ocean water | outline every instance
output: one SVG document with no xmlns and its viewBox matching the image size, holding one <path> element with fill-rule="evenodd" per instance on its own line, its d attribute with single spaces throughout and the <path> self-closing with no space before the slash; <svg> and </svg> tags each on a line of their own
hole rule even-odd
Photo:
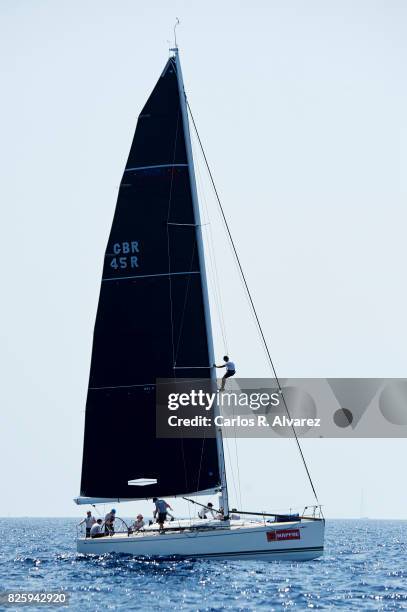
<svg viewBox="0 0 407 612">
<path fill-rule="evenodd" d="M 276 610 L 295 609 L 390 610 L 407 609 L 407 521 L 335 520 L 327 521 L 325 554 L 321 559 L 302 563 L 284 562 L 212 561 L 208 560 L 196 561 L 142 561 L 126 556 L 107 555 L 95 558 L 84 558 L 75 553 L 75 519 L 15 519 L 0 519 L 0 589 L 49 590 L 64 589 L 71 594 L 70 606 L 58 609 L 81 610 Z M 38 610 L 44 607 L 31 606 L 20 609 Z M 16 609 L 14 605 L 3 610 Z"/>
</svg>

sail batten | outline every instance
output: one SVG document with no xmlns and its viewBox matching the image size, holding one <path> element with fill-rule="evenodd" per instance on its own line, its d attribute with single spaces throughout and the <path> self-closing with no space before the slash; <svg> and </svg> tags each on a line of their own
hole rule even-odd
<svg viewBox="0 0 407 612">
<path fill-rule="evenodd" d="M 126 168 L 124 172 L 139 171 L 151 169 L 158 168 L 165 168 L 184 167 L 188 167 L 188 164 L 184 163 L 179 163 L 177 164 L 161 164 L 155 165 L 143 166 L 132 168 Z"/>
<path fill-rule="evenodd" d="M 200 270 L 196 271 L 192 271 L 172 272 L 155 274 L 143 275 L 135 275 L 126 277 L 120 276 L 118 277 L 102 278 L 102 282 L 108 281 L 129 280 L 149 278 L 155 277 L 166 276 L 185 275 L 200 274 Z"/>
<path fill-rule="evenodd" d="M 192 200 L 190 174 L 175 60 L 170 58 L 140 115 L 124 172 L 104 261 L 100 294 L 95 326 L 86 410 L 81 489 L 81 499 L 144 499 L 148 496 L 177 496 L 217 490 L 221 480 L 215 439 L 156 439 L 156 380 L 176 378 L 179 364 L 211 364 L 207 332 L 201 270 L 203 264 L 197 243 L 198 222 Z M 138 497 L 137 486 L 128 483 L 145 479 L 147 473 L 152 482 L 141 489 Z M 190 373 L 197 378 L 208 365 Z"/>
</svg>

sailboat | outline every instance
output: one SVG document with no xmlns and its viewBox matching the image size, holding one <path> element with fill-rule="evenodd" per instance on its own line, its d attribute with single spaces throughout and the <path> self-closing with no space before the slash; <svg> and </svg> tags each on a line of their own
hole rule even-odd
<svg viewBox="0 0 407 612">
<path fill-rule="evenodd" d="M 216 436 L 203 438 L 156 438 L 156 386 L 159 379 L 216 379 L 205 261 L 186 98 L 177 46 L 170 50 L 170 56 L 140 115 L 121 183 L 114 218 L 106 251 L 94 335 L 86 411 L 80 496 L 74 500 L 79 504 L 110 504 L 143 499 L 184 497 L 219 493 L 223 512 L 215 519 L 188 519 L 167 523 L 161 533 L 155 523 L 136 533 L 123 529 L 99 538 L 77 536 L 77 551 L 84 554 L 124 553 L 143 557 L 215 558 L 219 559 L 310 560 L 323 554 L 324 520 L 314 512 L 308 516 L 281 516 L 258 513 L 247 519 L 230 513 L 221 428 L 216 428 Z"/>
</svg>

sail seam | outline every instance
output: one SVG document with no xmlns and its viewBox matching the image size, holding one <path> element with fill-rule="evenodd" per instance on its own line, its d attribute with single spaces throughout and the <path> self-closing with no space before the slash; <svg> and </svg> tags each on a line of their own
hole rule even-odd
<svg viewBox="0 0 407 612">
<path fill-rule="evenodd" d="M 154 386 L 155 388 L 156 384 L 154 383 L 145 383 L 143 384 L 123 385 L 108 386 L 94 387 L 89 387 L 89 390 L 103 390 L 123 388 L 143 387 Z"/>
<path fill-rule="evenodd" d="M 152 382 L 139 384 L 127 385 L 102 386 L 98 387 L 88 387 L 89 390 L 104 390 L 123 389 L 139 387 L 155 387 L 165 385 L 174 385 L 174 379 L 169 379 L 168 382 L 164 382 L 156 383 Z M 182 383 L 190 383 L 191 378 L 176 378 L 177 382 Z M 194 378 L 195 383 L 202 382 L 206 382 L 208 378 Z M 196 369 L 208 369 L 208 366 L 197 367 Z M 180 368 L 183 369 L 194 369 L 192 366 L 187 368 Z"/>
<path fill-rule="evenodd" d="M 184 271 L 180 272 L 171 272 L 155 274 L 147 275 L 138 275 L 122 277 L 118 277 L 102 278 L 102 282 L 109 281 L 123 280 L 134 279 L 146 278 L 157 277 L 166 277 L 174 275 L 183 275 L 196 274 L 200 274 L 200 271 Z"/>
<path fill-rule="evenodd" d="M 163 168 L 184 167 L 188 167 L 188 164 L 184 163 L 175 163 L 173 164 L 162 164 L 145 166 L 132 168 L 127 168 L 123 171 L 126 172 L 144 170 L 152 169 L 157 168 Z"/>
<path fill-rule="evenodd" d="M 204 365 L 206 366 L 174 366 L 173 370 L 174 369 L 210 369 L 213 367 L 209 365 Z"/>
</svg>

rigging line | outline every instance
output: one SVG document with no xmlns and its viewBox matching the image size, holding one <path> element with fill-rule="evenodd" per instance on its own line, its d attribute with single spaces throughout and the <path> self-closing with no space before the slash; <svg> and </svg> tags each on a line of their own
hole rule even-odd
<svg viewBox="0 0 407 612">
<path fill-rule="evenodd" d="M 169 291 L 170 309 L 171 331 L 172 354 L 173 360 L 173 365 L 175 365 L 175 354 L 174 331 L 174 312 L 172 294 L 171 260 L 170 243 L 170 237 L 169 226 L 172 198 L 172 194 L 174 178 L 174 164 L 171 173 L 171 179 L 170 184 L 168 205 L 167 214 L 167 222 L 166 226 L 167 234 L 167 243 L 169 279 Z M 180 441 L 185 483 L 186 488 L 188 489 L 188 481 L 187 470 L 184 447 L 184 439 L 182 435 Z M 180 106 L 177 115 L 177 119 L 175 133 L 173 153 L 173 165 L 175 162 L 179 128 L 180 110 Z M 174 370 L 174 377 L 176 373 Z"/>
<path fill-rule="evenodd" d="M 228 437 L 226 436 L 227 437 L 223 437 L 226 447 L 229 461 L 229 471 L 232 477 L 232 482 L 236 498 L 237 501 L 239 498 L 237 491 L 237 487 L 236 485 L 234 472 L 232 459 L 228 441 Z"/>
<path fill-rule="evenodd" d="M 214 245 L 213 234 L 211 225 L 210 224 L 208 230 L 209 238 L 209 242 L 211 246 L 212 254 L 213 265 L 215 280 L 215 286 L 217 286 L 218 300 L 220 315 L 222 336 L 226 355 L 230 354 L 229 353 L 227 332 L 224 315 L 221 294 L 220 285 L 217 265 L 216 261 L 216 257 L 214 253 Z"/>
<path fill-rule="evenodd" d="M 196 125 L 188 100 L 186 98 L 186 103 L 191 117 L 194 128 L 205 162 L 222 216 L 227 232 L 244 285 L 256 322 L 259 333 L 264 347 L 275 379 L 288 417 L 291 419 L 290 413 L 280 383 L 268 346 L 248 285 L 237 251 L 223 208 L 203 146 Z M 291 426 L 300 455 L 310 484 L 316 500 L 319 502 L 317 494 L 297 434 L 294 425 Z"/>
<path fill-rule="evenodd" d="M 207 251 L 209 255 L 209 261 L 212 273 L 210 279 L 213 285 L 213 291 L 214 299 L 219 321 L 225 352 L 224 354 L 228 355 L 228 345 L 226 328 L 223 311 L 219 279 L 217 268 L 212 229 L 210 221 L 209 208 L 207 204 L 203 179 L 201 175 L 200 168 L 196 163 L 197 175 L 198 180 L 197 183 L 201 196 L 201 200 L 203 204 L 203 211 L 206 216 L 208 231 L 205 233 L 207 247 Z M 195 142 L 191 141 L 195 152 Z M 198 156 L 194 154 L 195 160 Z"/>
<path fill-rule="evenodd" d="M 173 369 L 179 369 L 176 365 L 178 357 L 182 335 L 186 311 L 187 304 L 190 291 L 191 281 L 191 275 L 189 275 L 187 279 L 187 286 L 185 292 L 183 307 L 182 312 L 179 329 L 178 338 L 176 344 L 176 346 L 173 364 Z M 193 266 L 196 248 L 196 232 L 195 235 L 195 239 L 193 243 L 190 262 L 189 271 L 191 274 Z M 193 227 L 198 227 L 198 224 L 187 224 Z M 169 226 L 174 224 L 168 223 Z M 181 225 L 187 225 L 186 223 Z"/>
<path fill-rule="evenodd" d="M 175 355 L 174 332 L 173 309 L 172 290 L 171 267 L 170 241 L 169 224 L 172 198 L 172 194 L 174 175 L 174 167 L 172 167 L 169 193 L 169 197 L 167 213 L 167 241 L 168 263 L 169 292 L 170 306 L 171 332 L 172 349 L 173 365 L 174 363 Z M 173 155 L 173 165 L 175 162 L 176 153 L 178 134 L 179 122 L 180 114 L 180 109 L 178 109 L 176 126 L 174 142 Z"/>
<path fill-rule="evenodd" d="M 212 231 L 212 227 L 210 221 L 209 208 L 207 204 L 203 178 L 200 170 L 199 163 L 195 166 L 197 167 L 198 184 L 200 188 L 204 210 L 208 224 L 208 231 L 206 231 L 206 238 L 209 256 L 209 259 L 212 272 L 212 281 L 214 288 L 215 303 L 218 314 L 224 347 L 226 352 L 224 353 L 228 355 L 228 346 L 225 322 L 223 313 L 219 279 L 217 270 L 215 252 Z M 193 142 L 194 148 L 195 150 L 195 142 Z M 195 154 L 196 159 L 199 157 Z"/>
<path fill-rule="evenodd" d="M 239 499 L 240 507 L 243 507 L 241 492 L 241 488 L 240 469 L 239 463 L 238 446 L 237 442 L 236 425 L 234 425 L 234 438 L 235 454 L 236 458 L 237 476 L 238 487 L 239 495 Z M 233 403 L 233 417 L 235 417 L 235 403 Z"/>
<path fill-rule="evenodd" d="M 185 485 L 188 491 L 188 479 L 186 461 L 185 456 L 184 441 L 184 437 L 181 431 L 181 439 L 180 437 L 181 447 L 182 457 L 184 472 Z"/>
<path fill-rule="evenodd" d="M 224 349 L 224 354 L 227 355 L 228 353 L 228 343 L 223 311 L 222 308 L 222 303 L 219 286 L 219 281 L 217 277 L 216 260 L 213 254 L 213 247 L 210 242 L 211 240 L 210 235 L 211 235 L 208 231 L 206 236 L 208 247 L 209 259 L 211 271 L 214 297 L 215 299 L 215 303 L 219 321 L 220 329 L 222 337 Z"/>
<path fill-rule="evenodd" d="M 209 258 L 211 266 L 213 280 L 213 284 L 215 289 L 214 293 L 216 298 L 216 303 L 224 347 L 225 351 L 225 356 L 229 354 L 227 333 L 224 314 L 223 312 L 222 297 L 220 286 L 218 270 L 216 259 L 212 228 L 212 224 L 209 224 L 206 234 L 208 246 Z M 207 210 L 207 214 L 209 219 L 209 212 L 205 196 L 204 196 L 203 200 Z M 202 191 L 204 193 L 203 188 Z"/>
<path fill-rule="evenodd" d="M 197 483 L 197 487 L 196 489 L 197 493 L 200 489 L 199 486 L 202 468 L 203 461 L 204 449 L 206 439 L 205 436 L 202 440 L 202 445 L 200 459 L 198 474 Z"/>
<path fill-rule="evenodd" d="M 239 495 L 240 505 L 244 505 L 242 503 L 241 482 L 240 473 L 239 461 L 238 448 L 236 436 L 236 432 L 235 434 L 235 451 L 236 457 L 237 471 L 237 475 L 238 489 Z"/>
<path fill-rule="evenodd" d="M 181 319 L 180 323 L 179 332 L 175 352 L 173 356 L 174 361 L 173 362 L 173 369 L 179 369 L 176 366 L 179 350 L 183 328 L 185 315 L 189 292 L 191 275 L 188 275 L 187 282 L 187 286 L 185 292 L 184 301 Z M 196 243 L 196 240 L 194 240 L 191 257 L 190 266 L 190 270 L 192 270 L 194 259 Z"/>
</svg>

